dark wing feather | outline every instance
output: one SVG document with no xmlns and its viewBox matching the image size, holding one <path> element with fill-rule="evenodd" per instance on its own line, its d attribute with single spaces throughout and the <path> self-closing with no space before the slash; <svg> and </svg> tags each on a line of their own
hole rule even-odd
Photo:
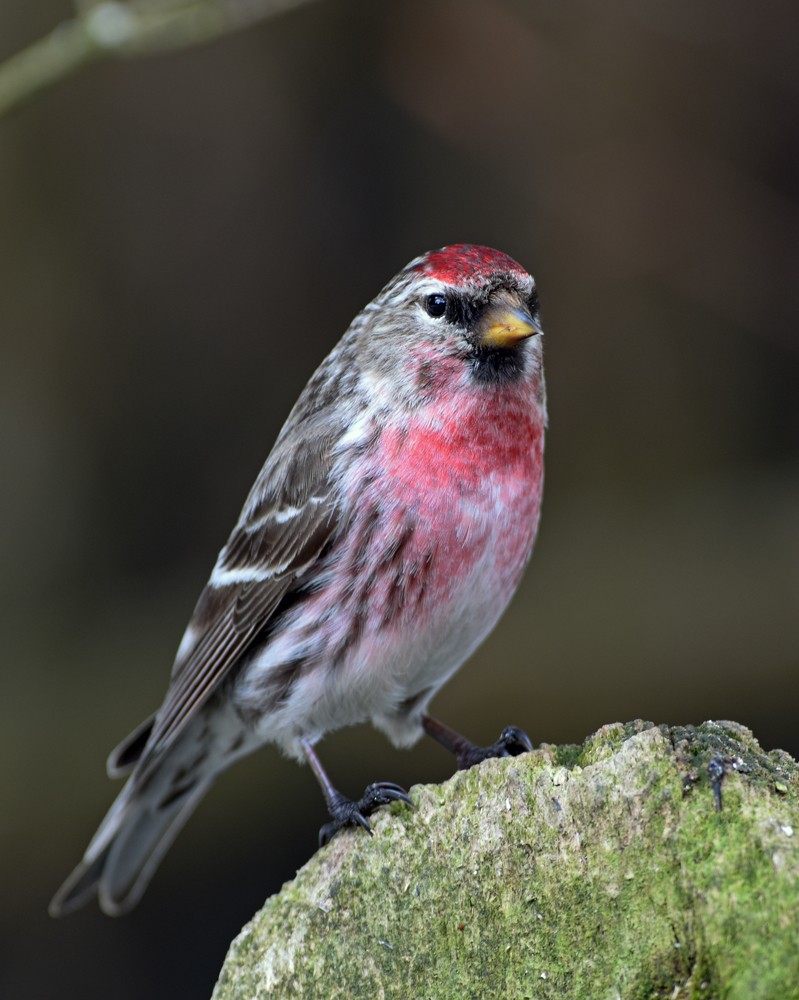
<svg viewBox="0 0 799 1000">
<path fill-rule="evenodd" d="M 220 555 L 213 574 L 200 598 L 187 631 L 194 638 L 188 648 L 181 651 L 173 669 L 171 682 L 164 704 L 157 714 L 141 767 L 167 749 L 260 634 L 286 594 L 306 576 L 339 527 L 338 510 L 330 477 L 333 441 L 328 423 L 325 435 L 313 433 L 319 423 L 307 414 L 305 419 L 287 424 L 248 498 L 239 521 Z"/>
</svg>

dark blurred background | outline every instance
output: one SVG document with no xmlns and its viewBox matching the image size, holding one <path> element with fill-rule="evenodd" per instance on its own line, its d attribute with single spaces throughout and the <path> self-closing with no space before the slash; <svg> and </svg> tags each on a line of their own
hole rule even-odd
<svg viewBox="0 0 799 1000">
<path fill-rule="evenodd" d="M 545 321 L 550 414 L 546 500 L 539 544 L 521 591 L 496 633 L 436 700 L 435 713 L 484 743 L 513 721 L 541 742 L 577 742 L 603 723 L 640 717 L 675 724 L 730 717 L 752 727 L 764 746 L 796 751 L 799 599 L 799 385 L 797 191 L 799 184 L 799 75 L 788 2 L 627 0 L 616 4 L 338 0 L 319 3 L 184 53 L 96 64 L 0 120 L 0 458 L 3 474 L 0 550 L 3 635 L 0 993 L 3 997 L 208 997 L 230 940 L 257 907 L 312 854 L 324 812 L 312 775 L 267 749 L 231 771 L 197 811 L 134 914 L 114 922 L 91 908 L 57 924 L 45 915 L 49 897 L 78 858 L 116 791 L 103 775 L 106 754 L 163 696 L 171 660 L 194 601 L 293 400 L 352 317 L 409 258 L 454 240 L 493 244 L 518 258 L 538 277 Z M 452 763 L 436 745 L 398 753 L 367 727 L 328 738 L 322 753 L 335 781 L 353 795 L 377 777 L 411 784 L 444 780 Z M 0 8 L 0 59 L 32 42 L 70 13 L 66 2 L 7 0 Z"/>
</svg>

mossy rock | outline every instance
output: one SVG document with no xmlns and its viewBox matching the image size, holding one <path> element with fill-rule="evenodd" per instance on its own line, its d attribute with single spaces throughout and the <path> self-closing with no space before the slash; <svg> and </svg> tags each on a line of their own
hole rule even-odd
<svg viewBox="0 0 799 1000">
<path fill-rule="evenodd" d="M 699 727 L 668 727 L 639 722 L 605 726 L 581 746 L 545 747 L 520 757 L 488 761 L 439 785 L 413 788 L 414 811 L 399 803 L 373 816 L 374 838 L 358 830 L 342 832 L 268 902 L 233 942 L 214 992 L 214 1000 L 252 1000 L 263 997 L 352 998 L 600 998 L 787 1000 L 799 997 L 799 767 L 784 751 L 763 752 L 748 730 L 734 723 L 706 723 Z M 718 812 L 712 778 L 723 770 L 723 809 Z"/>
</svg>

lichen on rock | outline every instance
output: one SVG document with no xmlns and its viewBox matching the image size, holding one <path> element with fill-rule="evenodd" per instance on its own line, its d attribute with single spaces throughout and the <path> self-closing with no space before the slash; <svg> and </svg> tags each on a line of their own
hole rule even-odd
<svg viewBox="0 0 799 1000">
<path fill-rule="evenodd" d="M 714 998 L 784 1000 L 799 996 L 799 767 L 784 751 L 763 752 L 749 731 L 734 723 L 706 723 L 699 727 L 660 727 L 640 722 L 605 726 L 580 746 L 546 746 L 520 757 L 488 761 L 439 785 L 413 788 L 414 810 L 398 804 L 374 814 L 374 838 L 348 830 L 319 852 L 262 909 L 233 941 L 214 993 L 214 1000 L 241 1000 L 273 996 L 319 997 L 450 998 Z M 711 760 L 725 764 L 723 809 L 718 813 L 708 770 Z"/>
</svg>

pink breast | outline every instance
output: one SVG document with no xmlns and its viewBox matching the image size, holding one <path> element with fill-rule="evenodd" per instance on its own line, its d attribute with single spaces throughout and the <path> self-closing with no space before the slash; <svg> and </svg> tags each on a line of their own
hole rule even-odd
<svg viewBox="0 0 799 1000">
<path fill-rule="evenodd" d="M 368 486 L 353 498 L 360 512 L 349 556 L 353 573 L 360 583 L 354 596 L 370 624 L 381 623 L 381 628 L 412 616 L 417 628 L 463 598 L 463 587 L 474 587 L 476 569 L 480 573 L 479 600 L 495 605 L 500 613 L 514 592 L 533 544 L 539 519 L 543 476 L 543 414 L 530 403 L 528 391 L 501 397 L 487 395 L 481 406 L 464 406 L 461 400 L 413 414 L 407 422 L 387 427 L 369 461 Z"/>
</svg>

